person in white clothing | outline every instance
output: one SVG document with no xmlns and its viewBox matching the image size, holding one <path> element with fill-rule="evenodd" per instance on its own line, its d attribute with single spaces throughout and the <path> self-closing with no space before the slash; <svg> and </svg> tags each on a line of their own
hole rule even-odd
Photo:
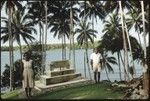
<svg viewBox="0 0 150 101">
<path fill-rule="evenodd" d="M 96 47 L 93 51 L 93 52 L 90 56 L 90 61 L 91 67 L 94 73 L 94 79 L 96 83 L 99 83 L 100 81 L 100 77 L 101 67 L 101 62 L 100 64 L 101 60 L 102 57 L 100 53 L 99 53 L 97 48 Z M 98 80 L 97 77 L 97 73 L 98 75 Z"/>
<path fill-rule="evenodd" d="M 23 88 L 25 89 L 26 95 L 27 97 L 31 97 L 31 90 L 34 86 L 34 78 L 33 65 L 33 61 L 31 59 L 31 54 L 28 50 L 28 52 L 24 53 L 24 59 L 22 60 L 23 66 Z"/>
</svg>

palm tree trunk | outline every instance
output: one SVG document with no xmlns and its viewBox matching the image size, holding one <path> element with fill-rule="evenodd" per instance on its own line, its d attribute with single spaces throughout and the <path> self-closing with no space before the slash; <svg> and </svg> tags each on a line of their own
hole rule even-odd
<svg viewBox="0 0 150 101">
<path fill-rule="evenodd" d="M 136 70 L 135 69 L 133 57 L 132 53 L 131 42 L 129 37 L 129 33 L 128 32 L 126 22 L 125 25 L 126 32 L 128 43 L 131 56 L 132 67 L 130 68 L 133 68 L 133 72 L 136 76 Z M 132 77 L 132 79 L 133 79 L 133 78 Z"/>
<path fill-rule="evenodd" d="M 64 34 L 64 58 L 66 61 L 66 38 Z"/>
<path fill-rule="evenodd" d="M 142 1 L 140 1 L 141 3 L 142 16 L 143 26 L 143 35 L 144 45 L 143 49 L 144 47 L 144 61 L 145 59 L 144 63 L 144 67 L 143 67 L 145 70 L 145 72 L 143 72 L 143 86 L 145 95 L 147 95 L 148 97 L 149 87 L 149 79 L 148 74 L 149 76 L 147 64 L 146 61 L 147 61 L 146 58 L 147 54 L 146 49 L 146 36 L 145 25 L 145 21 L 144 8 L 144 2 Z"/>
<path fill-rule="evenodd" d="M 85 79 L 86 77 L 86 53 L 84 51 L 84 69 Z"/>
<path fill-rule="evenodd" d="M 39 42 L 41 46 L 41 40 L 42 36 L 41 33 L 42 35 L 41 30 L 40 21 L 39 24 L 39 31 L 40 33 Z"/>
<path fill-rule="evenodd" d="M 70 1 L 71 3 L 70 16 L 70 44 L 69 57 L 69 61 L 71 59 L 71 55 L 72 45 L 72 33 L 73 35 L 72 31 L 73 27 L 71 26 L 73 25 L 72 18 L 73 18 L 72 15 L 72 1 Z"/>
<path fill-rule="evenodd" d="M 140 35 L 140 31 L 138 30 L 137 34 L 138 32 L 138 37 L 140 45 L 141 46 L 142 46 L 141 41 Z"/>
<path fill-rule="evenodd" d="M 42 55 L 44 55 L 43 59 L 44 57 L 43 61 L 44 59 L 43 64 L 43 74 L 44 74 L 46 66 L 45 63 L 46 65 L 46 57 L 47 43 L 47 26 L 48 28 L 47 21 L 47 1 L 45 1 L 45 40 L 43 50 L 44 48 L 44 54 Z"/>
<path fill-rule="evenodd" d="M 75 59 L 75 52 L 74 39 L 73 26 L 73 18 L 72 5 L 72 1 L 70 1 L 71 3 L 70 18 L 70 49 L 71 47 L 70 52 L 70 60 L 71 58 L 71 49 L 73 53 L 73 57 L 72 61 L 73 67 L 75 70 L 76 72 Z"/>
<path fill-rule="evenodd" d="M 75 50 L 74 37 L 74 33 L 73 35 L 73 39 L 72 37 L 73 45 L 73 66 L 76 72 L 76 66 L 75 61 L 76 63 L 75 58 Z"/>
<path fill-rule="evenodd" d="M 126 81 L 127 73 L 127 72 L 125 68 L 125 64 L 123 60 L 123 58 L 121 54 L 121 52 L 119 52 L 121 59 L 124 69 L 124 78 Z"/>
<path fill-rule="evenodd" d="M 128 63 L 127 51 L 127 47 L 125 34 L 124 27 L 123 14 L 123 12 L 122 8 L 121 1 L 117 1 L 119 2 L 119 6 L 121 13 L 121 21 L 122 27 L 122 31 L 123 35 L 122 33 L 123 37 L 123 41 L 124 53 L 124 60 L 125 66 L 124 66 L 127 71 L 128 67 L 128 65 L 127 61 Z M 127 76 L 127 80 L 129 80 L 129 76 Z M 126 78 L 125 79 L 126 81 Z"/>
<path fill-rule="evenodd" d="M 70 47 L 72 47 L 71 44 L 72 46 L 71 36 L 70 34 L 69 46 L 69 60 L 71 60 L 71 52 L 72 48 Z"/>
<path fill-rule="evenodd" d="M 94 16 L 92 16 L 92 28 L 94 31 Z M 94 35 L 93 36 L 93 43 L 94 41 Z M 93 49 L 94 47 L 94 42 L 93 44 Z M 94 34 L 94 32 L 92 33 Z"/>
<path fill-rule="evenodd" d="M 105 66 L 105 70 L 108 81 L 110 81 L 110 79 L 108 75 L 108 73 L 106 68 Z"/>
<path fill-rule="evenodd" d="M 64 48 L 63 50 L 64 46 L 63 41 L 64 43 L 63 39 L 64 39 L 62 35 L 62 61 L 64 58 Z"/>
<path fill-rule="evenodd" d="M 12 54 L 12 39 L 11 26 L 11 18 L 12 14 L 11 11 L 12 13 L 11 8 L 9 5 L 9 17 L 8 15 L 9 19 L 8 18 L 9 22 L 8 20 L 9 25 L 9 29 L 8 27 L 9 35 L 9 55 L 10 59 L 9 57 L 10 61 L 10 91 L 14 90 L 13 89 L 13 85 L 11 84 L 13 84 L 12 80 L 13 80 L 12 76 L 13 68 L 13 64 L 12 57 L 13 59 Z"/>
<path fill-rule="evenodd" d="M 120 81 L 122 80 L 121 76 L 121 72 L 120 59 L 119 52 L 117 52 L 118 60 L 119 69 L 119 73 Z"/>
<path fill-rule="evenodd" d="M 86 44 L 85 42 L 86 48 L 85 47 L 86 56 L 86 60 L 88 68 L 88 69 L 90 80 L 92 80 L 90 69 L 88 56 L 88 42 L 86 38 Z"/>
</svg>

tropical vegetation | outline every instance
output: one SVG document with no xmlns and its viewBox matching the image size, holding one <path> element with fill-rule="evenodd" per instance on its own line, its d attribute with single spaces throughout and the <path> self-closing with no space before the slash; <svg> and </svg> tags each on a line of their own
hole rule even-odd
<svg viewBox="0 0 150 101">
<path fill-rule="evenodd" d="M 124 80 L 129 81 L 134 78 L 134 75 L 136 72 L 134 64 L 135 60 L 140 60 L 142 64 L 141 66 L 143 70 L 143 87 L 146 96 L 149 91 L 149 70 L 148 66 L 150 62 L 149 61 L 149 46 L 146 44 L 148 43 L 146 38 L 149 34 L 148 30 L 149 22 L 149 3 L 140 0 L 134 1 L 104 1 L 94 0 L 96 1 L 88 0 L 82 1 L 23 1 L 1 1 L 1 12 L 4 7 L 6 12 L 7 17 L 1 16 L 3 25 L 1 27 L 1 42 L 9 42 L 9 58 L 10 64 L 6 66 L 3 76 L 10 76 L 10 82 L 8 83 L 12 91 L 14 88 L 14 72 L 19 69 L 14 67 L 14 57 L 13 52 L 14 46 L 14 42 L 18 43 L 21 56 L 19 60 L 22 60 L 22 53 L 23 49 L 22 40 L 26 43 L 28 49 L 34 52 L 35 47 L 39 49 L 35 57 L 39 57 L 42 58 L 38 60 L 40 64 L 35 64 L 39 66 L 36 72 L 39 76 L 45 73 L 46 50 L 51 48 L 47 44 L 48 39 L 47 34 L 51 35 L 55 38 L 61 39 L 62 43 L 61 47 L 62 49 L 62 59 L 67 59 L 66 54 L 66 45 L 67 47 L 66 39 L 70 39 L 70 45 L 68 45 L 70 50 L 70 54 L 69 59 L 73 61 L 74 67 L 75 69 L 75 51 L 76 47 L 83 48 L 85 49 L 85 53 L 86 63 L 90 76 L 91 75 L 90 71 L 88 55 L 89 43 L 95 47 L 96 40 L 95 42 L 94 38 L 98 36 L 103 36 L 99 40 L 99 46 L 98 44 L 99 51 L 103 56 L 103 60 L 102 64 L 104 65 L 106 71 L 113 71 L 113 67 L 109 63 L 118 64 L 120 80 L 123 80 L 121 72 L 121 63 L 124 70 Z M 94 22 L 96 22 L 101 19 L 104 26 L 102 33 L 98 33 L 98 31 L 94 29 Z M 108 52 L 117 53 L 117 60 L 113 57 L 108 56 Z M 137 33 L 139 39 L 137 40 L 130 31 L 134 29 Z M 34 42 L 38 42 L 38 45 L 28 45 Z M 39 35 L 39 39 L 34 38 L 34 34 Z M 37 31 L 36 27 L 38 24 L 39 31 Z M 143 43 L 141 38 L 141 34 L 143 37 Z M 73 43 L 76 39 L 77 44 Z M 71 49 L 73 53 L 71 58 Z M 100 27 L 103 25 L 95 25 Z M 22 6 L 24 2 L 26 5 Z M 128 59 L 131 58 L 131 60 Z"/>
</svg>

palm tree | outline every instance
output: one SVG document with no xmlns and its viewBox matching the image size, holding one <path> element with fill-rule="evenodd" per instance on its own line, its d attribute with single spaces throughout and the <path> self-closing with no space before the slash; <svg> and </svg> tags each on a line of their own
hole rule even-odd
<svg viewBox="0 0 150 101">
<path fill-rule="evenodd" d="M 14 77 L 13 72 L 14 67 L 13 64 L 13 42 L 11 30 L 11 21 L 12 13 L 15 9 L 16 6 L 18 10 L 19 9 L 22 9 L 22 6 L 19 1 L 1 1 L 1 5 L 0 5 L 2 9 L 2 7 L 5 3 L 6 5 L 5 9 L 6 7 L 6 13 L 8 14 L 8 18 L 9 22 L 8 20 L 9 24 L 8 28 L 9 34 L 9 50 L 10 64 L 10 90 L 13 90 L 14 89 L 13 84 L 14 86 L 13 82 L 14 83 L 13 75 Z"/>
<path fill-rule="evenodd" d="M 146 61 L 147 54 L 146 50 L 147 52 L 146 47 L 146 33 L 145 24 L 145 20 L 144 7 L 144 2 L 142 1 L 140 1 L 141 5 L 142 14 L 143 28 L 143 33 L 144 47 L 144 62 L 145 60 L 144 65 L 145 72 L 143 74 L 143 86 L 145 95 L 149 96 L 148 95 L 149 89 L 149 79 L 148 74 L 149 76 L 147 64 L 146 62 L 147 60 Z"/>
<path fill-rule="evenodd" d="M 37 23 L 39 27 L 39 33 L 40 31 L 39 35 L 40 33 L 39 38 L 39 42 L 41 47 L 40 51 L 42 56 L 42 73 L 44 71 L 45 61 L 44 63 L 45 59 L 45 48 L 43 47 L 45 47 L 44 43 L 45 45 L 44 38 L 44 34 L 45 36 L 44 31 L 44 24 L 45 16 L 45 12 L 42 11 L 45 11 L 45 2 L 43 1 L 28 1 L 27 3 L 29 11 L 28 9 L 28 15 L 27 16 L 28 18 L 33 20 L 33 22 L 36 26 Z M 41 72 L 40 74 L 42 74 Z"/>
<path fill-rule="evenodd" d="M 84 1 L 86 2 L 81 3 L 81 8 L 83 9 L 80 14 L 80 18 L 81 17 L 85 19 L 88 17 L 90 19 L 92 19 L 92 28 L 94 31 L 94 18 L 96 18 L 96 23 L 97 21 L 97 17 L 101 18 L 99 19 L 104 19 L 106 15 L 106 13 L 104 9 L 103 8 L 102 2 L 98 0 L 93 1 L 93 0 L 86 1 L 86 0 Z M 94 35 L 93 37 L 93 42 L 94 40 Z M 94 48 L 94 43 L 93 46 Z"/>
<path fill-rule="evenodd" d="M 124 25 L 123 12 L 122 6 L 122 2 L 120 1 L 118 1 L 121 14 L 121 18 L 122 30 L 123 35 L 122 33 L 123 37 L 124 42 L 123 40 L 124 50 L 124 59 L 125 69 L 128 70 L 129 70 L 128 63 L 128 58 L 127 47 L 127 43 L 125 31 L 124 27 L 125 29 Z M 127 76 L 128 81 L 129 80 L 129 76 Z M 127 73 L 128 75 L 128 72 Z M 126 77 L 125 78 L 126 80 Z"/>
<path fill-rule="evenodd" d="M 66 59 L 66 37 L 69 38 L 70 28 L 70 3 L 68 2 L 56 1 L 53 6 L 53 8 L 55 11 L 51 17 L 50 24 L 49 22 L 49 27 L 51 27 L 51 32 L 54 32 L 54 37 L 58 35 L 59 36 L 57 37 L 62 39 L 62 59 Z M 77 11 L 77 9 L 76 8 L 72 8 L 73 14 L 72 12 L 73 16 L 72 14 L 73 20 L 72 18 L 73 24 L 78 20 L 78 19 L 75 13 L 73 13 Z"/>
<path fill-rule="evenodd" d="M 88 66 L 90 78 L 91 79 L 90 69 L 89 65 L 88 52 L 88 40 L 92 41 L 90 42 L 93 43 L 93 41 L 92 36 L 96 37 L 97 36 L 93 33 L 97 33 L 97 31 L 90 29 L 90 23 L 88 23 L 84 20 L 85 21 L 81 21 L 79 25 L 79 29 L 78 27 L 75 31 L 75 33 L 79 33 L 78 37 L 77 35 L 77 40 L 78 44 L 82 46 L 84 43 L 85 47 L 86 58 L 86 62 Z"/>
<path fill-rule="evenodd" d="M 102 68 L 104 68 L 106 72 L 107 78 L 110 82 L 110 80 L 108 74 L 109 71 L 110 72 L 114 73 L 114 71 L 111 65 L 109 64 L 113 64 L 113 65 L 117 64 L 116 59 L 115 57 L 110 57 L 112 56 L 109 57 L 106 52 L 101 53 L 102 55 Z M 108 72 L 106 71 L 108 70 Z"/>
<path fill-rule="evenodd" d="M 120 52 L 123 48 L 122 38 L 120 32 L 121 34 L 121 25 L 119 23 L 120 19 L 118 18 L 116 14 L 112 14 L 110 17 L 109 15 L 110 21 L 106 21 L 106 20 L 104 21 L 105 25 L 103 31 L 105 34 L 103 35 L 101 43 L 103 45 L 102 49 L 104 47 L 107 49 L 105 50 L 109 50 L 113 53 L 117 52 L 118 59 L 119 73 L 120 80 L 122 80 L 121 76 L 121 72 L 120 59 L 120 55 L 119 57 Z"/>
<path fill-rule="evenodd" d="M 12 36 L 14 41 L 16 40 L 20 48 L 21 61 L 22 59 L 22 51 L 21 40 L 21 36 L 22 38 L 28 46 L 29 48 L 29 44 L 28 41 L 29 39 L 32 43 L 32 40 L 36 39 L 32 36 L 31 35 L 33 31 L 36 34 L 37 33 L 34 27 L 32 26 L 34 25 L 30 20 L 29 21 L 27 16 L 26 18 L 25 12 L 25 8 L 21 9 L 23 10 L 17 10 L 13 12 L 12 20 L 11 24 L 11 28 Z M 2 31 L 1 32 L 3 36 L 2 35 L 1 40 L 5 41 L 4 42 L 4 43 L 9 40 L 8 23 L 9 25 L 8 19 L 4 17 L 3 16 L 2 20 L 5 24 L 6 26 L 2 28 Z"/>
<path fill-rule="evenodd" d="M 133 9 L 125 14 L 129 15 L 129 17 L 131 17 L 126 19 L 127 27 L 128 25 L 130 30 L 133 26 L 134 27 L 138 34 L 138 37 L 140 45 L 143 45 L 141 43 L 140 34 L 142 31 L 140 26 L 142 22 L 141 20 L 141 16 L 138 11 L 137 9 Z"/>
<path fill-rule="evenodd" d="M 73 28 L 75 24 L 75 20 L 74 23 L 73 22 L 73 18 L 77 19 L 76 20 L 77 22 L 78 20 L 79 19 L 74 17 L 78 16 L 77 13 L 81 11 L 77 8 L 73 7 L 76 3 L 77 4 L 79 3 L 76 1 L 72 2 L 74 1 L 70 1 L 70 46 L 69 59 L 71 59 L 71 50 L 73 50 L 73 58 L 72 62 L 73 66 L 75 69 L 76 71 L 75 60 L 75 52 L 74 39 L 74 35 Z"/>
<path fill-rule="evenodd" d="M 111 51 L 113 53 L 117 52 L 118 58 L 119 71 L 120 79 L 121 81 L 121 75 L 120 60 L 120 52 L 123 48 L 123 41 L 121 29 L 121 25 L 119 23 L 120 19 L 118 18 L 116 14 L 112 14 L 110 17 L 109 15 L 110 21 L 104 21 L 105 25 L 103 30 L 104 34 L 102 37 L 102 41 L 101 39 L 100 44 L 102 46 L 101 48 L 105 47 L 106 51 Z M 132 51 L 135 52 L 138 48 L 139 50 L 139 46 L 140 46 L 137 41 L 134 37 L 129 36 L 130 41 L 131 39 L 131 43 Z M 123 72 L 126 72 L 126 69 L 124 69 L 125 71 Z M 128 47 L 127 49 L 129 50 Z"/>
</svg>

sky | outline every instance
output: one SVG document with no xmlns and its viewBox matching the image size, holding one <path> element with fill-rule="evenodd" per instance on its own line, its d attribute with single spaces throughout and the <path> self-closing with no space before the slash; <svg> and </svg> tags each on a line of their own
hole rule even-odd
<svg viewBox="0 0 150 101">
<path fill-rule="evenodd" d="M 95 40 L 96 41 L 100 40 L 104 33 L 102 33 L 102 31 L 104 27 L 104 23 L 102 23 L 102 22 L 98 17 L 97 22 L 97 24 L 95 20 L 94 25 L 94 31 L 95 29 L 98 33 L 95 35 L 97 36 Z M 58 37 L 54 38 L 53 36 L 53 33 L 50 32 L 50 28 L 47 32 L 47 42 L 48 44 L 52 44 L 61 43 L 61 39 L 56 38 Z M 129 33 L 137 39 L 138 39 L 138 36 L 137 31 L 136 33 L 133 27 L 129 32 Z M 40 27 L 36 26 L 35 27 L 37 30 L 38 35 L 37 33 L 37 35 L 33 34 L 33 36 L 37 39 L 35 40 L 39 40 L 39 28 Z M 3 7 L 1 11 L 1 16 L 3 17 L 7 17 L 7 15 L 6 15 L 4 7 Z M 5 43 L 1 42 L 1 46 L 8 46 L 8 42 Z M 14 46 L 18 46 L 19 45 L 15 42 L 17 41 L 14 41 Z M 142 33 L 140 36 L 142 40 L 141 41 L 143 44 L 143 40 Z M 21 41 L 22 45 L 25 45 L 24 41 L 22 39 Z M 4 23 L 1 23 L 1 26 L 4 26 Z M 78 34 L 76 34 L 75 36 L 75 40 L 76 38 Z M 67 41 L 68 44 L 69 42 L 69 40 L 65 40 Z M 25 2 L 22 4 L 25 5 Z M 88 20 L 89 22 L 91 21 L 89 20 Z M 76 39 L 75 42 L 77 42 Z M 148 36 L 147 39 L 148 41 Z"/>
</svg>

